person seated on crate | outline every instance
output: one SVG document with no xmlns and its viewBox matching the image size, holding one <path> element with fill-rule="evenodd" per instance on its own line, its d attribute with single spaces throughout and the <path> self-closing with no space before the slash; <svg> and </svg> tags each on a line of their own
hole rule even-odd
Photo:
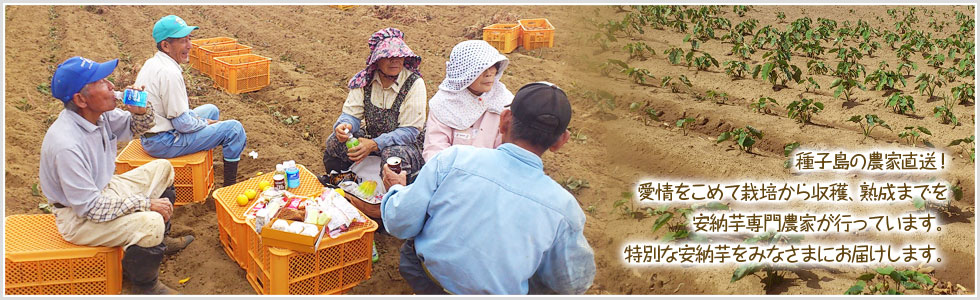
<svg viewBox="0 0 980 300">
<path fill-rule="evenodd" d="M 236 120 L 218 121 L 220 111 L 214 104 L 204 104 L 191 110 L 181 64 L 189 61 L 188 55 L 191 49 L 190 32 L 199 27 L 187 25 L 180 17 L 169 15 L 158 20 L 152 29 L 152 35 L 156 43 L 157 53 L 143 64 L 135 80 L 136 84 L 145 86 L 148 94 L 148 102 L 153 103 L 157 109 L 154 113 L 156 125 L 141 136 L 141 144 L 148 155 L 160 158 L 172 158 L 211 149 L 220 145 L 223 149 L 224 186 L 230 186 L 236 182 L 239 160 L 246 144 L 246 134 L 241 123 Z"/>
<path fill-rule="evenodd" d="M 501 112 L 512 102 L 513 95 L 500 80 L 509 62 L 498 50 L 483 40 L 470 40 L 459 43 L 453 48 L 446 66 L 446 76 L 435 95 L 429 101 L 429 114 L 424 133 L 423 159 L 428 161 L 439 152 L 453 145 L 469 145 L 485 148 L 495 148 L 502 143 L 502 137 L 498 130 Z"/>
<path fill-rule="evenodd" d="M 581 207 L 573 196 L 544 172 L 541 156 L 548 150 L 556 151 L 568 141 L 570 134 L 567 130 L 572 111 L 566 94 L 556 86 L 545 81 L 524 85 L 516 94 L 510 109 L 502 111 L 499 129 L 503 136 L 503 144 L 493 150 L 468 146 L 453 146 L 442 151 L 425 164 L 414 183 L 406 186 L 406 172 L 396 174 L 384 165 L 383 181 L 388 190 L 381 202 L 383 224 L 388 233 L 400 239 L 407 239 L 401 248 L 399 270 L 416 294 L 540 294 L 545 293 L 582 294 L 591 286 L 595 273 L 594 253 L 583 234 L 586 219 Z"/>
<path fill-rule="evenodd" d="M 42 191 L 54 209 L 58 231 L 70 243 L 91 246 L 124 247 L 125 253 L 122 262 L 123 272 L 133 284 L 136 294 L 173 294 L 177 292 L 158 281 L 159 268 L 165 252 L 181 250 L 194 240 L 192 235 L 179 239 L 164 239 L 170 228 L 176 194 L 174 188 L 174 169 L 168 160 L 158 159 L 119 175 L 114 175 L 117 142 L 126 142 L 154 125 L 153 112 L 156 106 L 149 102 L 146 107 L 128 106 L 129 112 L 116 108 L 115 85 L 105 78 L 112 73 L 119 59 L 101 63 L 76 56 L 61 63 L 55 71 L 50 85 L 52 96 L 62 101 L 65 107 L 47 130 L 41 146 L 39 177 Z"/>
<path fill-rule="evenodd" d="M 418 68 L 422 60 L 404 43 L 402 31 L 394 28 L 385 28 L 373 34 L 368 42 L 371 53 L 367 59 L 366 68 L 352 77 L 348 84 L 349 94 L 342 108 L 342 113 L 332 128 L 333 132 L 327 139 L 323 159 L 326 172 L 347 170 L 354 162 L 358 162 L 372 154 L 382 156 L 382 162 L 393 156 L 402 158 L 402 168 L 410 174 L 416 174 L 424 162 L 421 153 L 422 144 L 420 132 L 425 122 L 426 89 Z M 350 138 L 356 138 L 360 144 L 348 150 L 345 144 Z"/>
</svg>

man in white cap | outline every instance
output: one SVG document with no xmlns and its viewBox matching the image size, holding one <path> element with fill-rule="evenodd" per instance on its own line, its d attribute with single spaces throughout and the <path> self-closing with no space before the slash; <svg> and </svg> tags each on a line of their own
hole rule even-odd
<svg viewBox="0 0 980 300">
<path fill-rule="evenodd" d="M 145 151 L 153 157 L 170 158 L 206 150 L 222 146 L 224 166 L 224 187 L 236 183 L 238 164 L 247 140 L 242 124 L 236 120 L 218 121 L 220 113 L 217 107 L 211 104 L 202 105 L 191 110 L 181 64 L 188 62 L 191 48 L 190 34 L 197 26 L 188 26 L 184 20 L 174 15 L 169 15 L 162 18 L 154 25 L 152 33 L 158 52 L 144 63 L 135 80 L 137 86 L 145 86 L 148 94 L 148 102 L 153 103 L 157 109 L 154 113 L 155 126 L 142 135 L 141 142 Z"/>
</svg>

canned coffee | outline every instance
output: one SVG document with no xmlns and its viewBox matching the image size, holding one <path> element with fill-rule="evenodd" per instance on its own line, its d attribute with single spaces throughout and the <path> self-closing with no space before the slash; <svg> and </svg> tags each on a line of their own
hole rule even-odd
<svg viewBox="0 0 980 300">
<path fill-rule="evenodd" d="M 401 168 L 402 159 L 398 157 L 389 157 L 387 160 L 387 164 L 390 169 L 395 173 L 400 173 L 402 169 Z"/>
</svg>

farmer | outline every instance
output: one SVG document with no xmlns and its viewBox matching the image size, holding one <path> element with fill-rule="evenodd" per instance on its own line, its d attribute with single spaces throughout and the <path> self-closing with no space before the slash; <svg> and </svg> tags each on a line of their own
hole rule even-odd
<svg viewBox="0 0 980 300">
<path fill-rule="evenodd" d="M 380 155 L 383 161 L 393 156 L 402 158 L 402 168 L 410 174 L 417 172 L 422 164 L 420 131 L 425 123 L 426 88 L 418 69 L 421 61 L 404 42 L 402 32 L 394 28 L 385 28 L 373 34 L 367 43 L 371 52 L 366 61 L 366 68 L 352 77 L 348 83 L 349 91 L 340 116 L 333 126 L 333 133 L 327 138 L 323 161 L 327 173 L 347 170 L 353 163 L 363 160 L 370 154 Z M 359 145 L 348 150 L 345 144 L 350 138 L 357 138 Z"/>
<path fill-rule="evenodd" d="M 114 175 L 117 142 L 124 142 L 152 127 L 154 104 L 148 102 L 147 107 L 128 106 L 129 113 L 115 107 L 114 85 L 105 78 L 115 70 L 118 60 L 99 63 L 75 56 L 60 64 L 52 77 L 51 88 L 52 95 L 63 102 L 65 108 L 47 131 L 42 143 L 39 174 L 41 189 L 54 209 L 58 231 L 68 242 L 81 245 L 114 247 L 121 246 L 126 250 L 122 262 L 123 271 L 133 284 L 135 294 L 176 294 L 176 291 L 158 281 L 159 267 L 166 251 L 177 252 L 193 240 L 193 236 L 186 236 L 177 243 L 166 243 L 164 237 L 169 231 L 175 197 L 173 168 L 167 160 L 157 159 L 120 175 Z"/>
<path fill-rule="evenodd" d="M 182 68 L 179 64 L 188 62 L 188 56 L 191 49 L 190 36 L 191 31 L 199 27 L 187 25 L 180 17 L 168 15 L 155 23 L 152 33 L 158 51 L 144 63 L 135 80 L 136 86 L 145 86 L 148 94 L 148 102 L 153 103 L 156 108 L 154 115 L 156 125 L 142 135 L 141 143 L 145 151 L 153 157 L 171 158 L 214 148 L 219 145 L 223 147 L 224 175 L 224 186 L 235 184 L 240 157 L 246 143 L 246 135 L 241 123 L 236 120 L 217 121 L 220 113 L 217 107 L 211 104 L 206 104 L 190 109 Z"/>
<path fill-rule="evenodd" d="M 574 197 L 544 173 L 541 157 L 547 150 L 557 151 L 571 136 L 567 129 L 571 116 L 571 107 L 564 92 L 550 83 L 538 82 L 526 85 L 517 92 L 510 110 L 502 111 L 499 129 L 505 143 L 494 149 L 459 146 L 447 148 L 427 162 L 413 184 L 406 186 L 406 173 L 395 174 L 385 165 L 383 179 L 388 191 L 382 200 L 381 209 L 385 229 L 394 236 L 406 240 L 401 249 L 399 271 L 417 294 L 539 294 L 543 293 L 582 294 L 590 287 L 595 274 L 594 254 L 583 234 L 585 216 Z"/>
<path fill-rule="evenodd" d="M 502 137 L 498 130 L 501 114 L 505 106 L 511 103 L 513 95 L 500 80 L 508 64 L 509 60 L 487 42 L 480 40 L 463 41 L 454 47 L 446 64 L 446 76 L 435 95 L 429 100 L 429 115 L 425 128 L 423 158 L 428 161 L 439 152 L 453 145 L 469 145 L 494 149 L 502 143 Z"/>
</svg>

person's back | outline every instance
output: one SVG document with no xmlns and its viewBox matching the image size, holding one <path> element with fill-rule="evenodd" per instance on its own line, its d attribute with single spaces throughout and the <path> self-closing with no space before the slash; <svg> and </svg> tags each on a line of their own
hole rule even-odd
<svg viewBox="0 0 980 300">
<path fill-rule="evenodd" d="M 549 262 L 546 256 L 562 254 L 553 252 L 555 243 L 564 241 L 560 238 L 583 230 L 585 217 L 573 196 L 543 172 L 540 157 L 512 144 L 505 144 L 497 149 L 486 149 L 467 146 L 453 146 L 429 161 L 437 166 L 438 177 L 446 179 L 439 185 L 467 187 L 464 189 L 439 189 L 429 207 L 429 217 L 414 246 L 433 276 L 448 290 L 465 294 L 525 294 L 529 292 L 528 280 L 534 275 L 542 264 Z M 424 256 L 435 251 L 437 255 Z"/>
</svg>

